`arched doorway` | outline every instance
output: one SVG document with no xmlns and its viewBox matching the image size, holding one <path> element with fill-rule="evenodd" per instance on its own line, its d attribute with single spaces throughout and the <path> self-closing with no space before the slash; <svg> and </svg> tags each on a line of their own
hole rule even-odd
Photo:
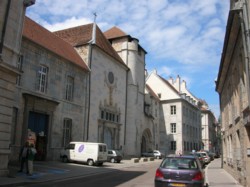
<svg viewBox="0 0 250 187">
<path fill-rule="evenodd" d="M 149 129 L 145 129 L 143 132 L 141 140 L 141 153 L 144 152 L 146 152 L 150 150 L 153 150 L 152 138 L 152 134 L 150 130 Z"/>
</svg>

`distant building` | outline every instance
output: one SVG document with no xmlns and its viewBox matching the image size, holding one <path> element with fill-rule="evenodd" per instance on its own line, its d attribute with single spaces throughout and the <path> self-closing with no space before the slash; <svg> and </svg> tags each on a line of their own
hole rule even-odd
<svg viewBox="0 0 250 187">
<path fill-rule="evenodd" d="M 210 151 L 215 153 L 219 149 L 217 146 L 217 141 L 218 139 L 216 131 L 217 123 L 215 116 L 209 108 L 207 103 L 203 100 L 199 100 L 199 102 L 201 113 L 201 119 L 202 131 L 202 135 L 203 149 L 206 150 Z"/>
<path fill-rule="evenodd" d="M 167 80 L 162 77 L 158 75 L 156 71 L 154 71 L 147 77 L 146 82 L 158 96 L 160 100 L 160 130 L 159 134 L 160 138 L 160 148 L 158 148 L 168 154 L 184 154 L 192 151 L 193 150 L 200 150 L 202 146 L 201 131 L 201 114 L 194 97 L 186 88 L 185 81 L 181 82 L 179 75 L 176 80 L 171 79 Z"/>
<path fill-rule="evenodd" d="M 231 0 L 226 31 L 218 76 L 216 84 L 216 90 L 219 94 L 220 101 L 221 117 L 222 144 L 223 150 L 222 154 L 223 168 L 229 172 L 232 176 L 244 186 L 250 186 L 250 107 L 250 86 L 249 82 L 250 78 L 249 73 L 249 68 L 250 64 L 249 59 L 250 50 L 249 31 L 250 26 L 249 21 L 250 17 L 249 0 Z"/>
</svg>

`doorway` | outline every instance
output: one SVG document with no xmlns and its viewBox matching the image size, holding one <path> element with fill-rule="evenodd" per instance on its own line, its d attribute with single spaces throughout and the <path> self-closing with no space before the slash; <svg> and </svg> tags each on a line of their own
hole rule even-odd
<svg viewBox="0 0 250 187">
<path fill-rule="evenodd" d="M 28 129 L 29 129 L 35 133 L 36 137 L 36 141 L 35 145 L 37 152 L 35 159 L 36 160 L 42 161 L 46 160 L 47 149 L 47 145 L 48 129 L 49 115 L 44 114 L 30 111 L 32 112 L 29 112 Z"/>
</svg>

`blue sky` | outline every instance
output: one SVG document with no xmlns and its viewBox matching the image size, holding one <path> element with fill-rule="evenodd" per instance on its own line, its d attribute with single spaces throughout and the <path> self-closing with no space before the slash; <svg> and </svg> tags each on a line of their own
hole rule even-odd
<svg viewBox="0 0 250 187">
<path fill-rule="evenodd" d="M 170 77 L 176 78 L 178 74 L 182 80 L 186 80 L 188 89 L 197 97 L 206 101 L 217 118 L 219 114 L 219 97 L 215 89 L 215 81 L 218 74 L 221 55 L 224 40 L 226 24 L 229 10 L 229 0 L 129 0 L 36 0 L 36 4 L 27 9 L 27 16 L 51 31 L 54 31 L 76 26 L 92 23 L 94 19 L 93 12 L 97 13 L 96 21 L 101 30 L 105 31 L 114 26 L 118 27 L 128 34 L 138 39 L 141 45 L 148 53 L 146 57 L 146 69 L 150 72 L 155 69 L 163 77 L 167 79 Z"/>
</svg>

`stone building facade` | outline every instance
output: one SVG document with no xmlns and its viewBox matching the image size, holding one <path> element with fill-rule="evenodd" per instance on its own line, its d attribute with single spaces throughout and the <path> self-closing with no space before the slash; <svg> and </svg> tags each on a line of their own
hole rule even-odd
<svg viewBox="0 0 250 187">
<path fill-rule="evenodd" d="M 149 92 L 149 88 L 145 88 L 145 60 L 146 52 L 139 43 L 138 39 L 133 37 L 116 27 L 114 27 L 104 32 L 106 37 L 112 45 L 115 50 L 122 59 L 129 69 L 127 73 L 126 86 L 127 93 L 126 98 L 126 119 L 124 135 L 125 136 L 124 143 L 124 150 L 128 157 L 139 156 L 141 155 L 141 152 L 147 151 L 155 149 L 159 147 L 159 139 L 157 133 L 159 128 L 158 116 L 155 112 L 151 111 L 155 109 L 152 108 L 158 107 L 157 103 L 153 102 L 155 99 L 152 92 Z M 145 89 L 148 91 L 146 96 L 150 95 L 153 97 L 147 97 L 147 101 L 145 94 Z"/>
<path fill-rule="evenodd" d="M 17 73 L 13 87 L 13 105 L 11 151 L 10 160 L 16 160 L 21 146 L 25 141 L 29 140 L 31 132 L 36 134 L 34 142 L 38 152 L 36 160 L 57 160 L 61 149 L 70 141 L 82 141 L 105 142 L 110 149 L 120 149 L 126 157 L 140 156 L 141 151 L 152 150 L 159 146 L 157 113 L 159 105 L 151 90 L 145 94 L 145 50 L 139 45 L 138 40 L 126 34 L 121 38 L 113 33 L 113 29 L 107 32 L 113 36 L 108 39 L 95 23 L 52 33 L 26 16 L 23 30 L 21 48 L 16 66 Z"/>
<path fill-rule="evenodd" d="M 227 170 L 230 174 L 244 186 L 250 186 L 250 162 L 250 111 L 249 104 L 250 106 L 249 67 L 249 51 L 250 47 L 249 36 L 249 27 L 250 29 L 249 20 L 249 11 L 250 9 L 248 0 L 231 0 L 226 32 L 225 36 L 223 49 L 218 76 L 216 84 L 216 90 L 219 94 L 220 99 L 221 119 L 222 142 L 223 152 L 223 168 Z"/>
<path fill-rule="evenodd" d="M 26 8 L 34 3 L 36 1 L 28 0 L 24 1 L 22 0 L 18 0 L 13 1 L 7 0 L 0 0 L 0 32 L 1 36 L 0 41 L 0 101 L 1 99 L 0 106 L 0 176 L 8 174 L 8 168 L 7 168 L 12 145 L 11 146 L 11 141 L 13 137 L 12 133 L 14 129 L 12 127 L 12 118 L 14 110 L 13 108 L 14 104 L 14 99 L 16 79 L 19 74 L 17 67 L 17 63 L 19 58 L 21 43 L 22 31 L 23 25 L 23 21 L 25 14 Z"/>
<path fill-rule="evenodd" d="M 14 99 L 13 132 L 11 160 L 16 160 L 19 153 L 20 147 L 26 141 L 30 141 L 31 132 L 35 133 L 36 137 L 33 141 L 37 150 L 36 160 L 49 160 L 59 158 L 62 146 L 66 146 L 71 140 L 83 141 L 84 133 L 84 128 L 86 113 L 88 74 L 89 71 L 85 63 L 71 45 L 57 37 L 52 33 L 39 25 L 27 17 L 25 17 L 22 42 L 20 54 L 20 58 L 18 65 L 20 75 L 18 76 Z"/>
<path fill-rule="evenodd" d="M 145 115 L 145 58 L 146 52 L 139 44 L 138 39 L 132 37 L 118 28 L 114 27 L 103 33 L 95 24 L 91 24 L 67 29 L 55 32 L 55 34 L 71 44 L 78 52 L 85 61 L 91 71 L 89 83 L 90 87 L 89 106 L 87 121 L 88 128 L 85 138 L 86 141 L 105 142 L 110 149 L 119 149 L 123 153 L 125 157 L 129 157 L 140 156 L 142 149 L 145 150 L 155 149 L 159 143 L 158 143 L 156 131 L 158 123 L 156 121 L 157 118 Z M 152 103 L 153 97 L 149 97 L 147 102 Z"/>
</svg>

